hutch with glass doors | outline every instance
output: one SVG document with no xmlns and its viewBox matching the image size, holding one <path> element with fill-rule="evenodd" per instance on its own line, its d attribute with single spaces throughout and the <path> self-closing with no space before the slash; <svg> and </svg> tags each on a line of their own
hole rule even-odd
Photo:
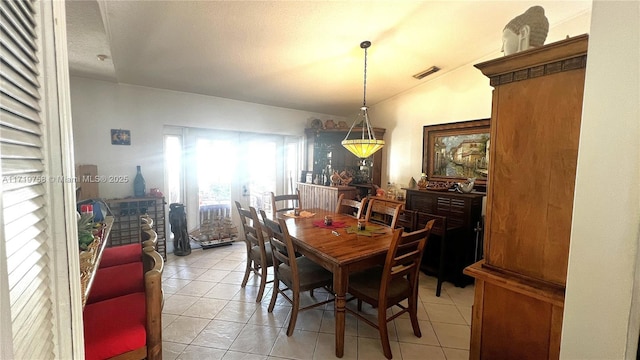
<svg viewBox="0 0 640 360">
<path fill-rule="evenodd" d="M 352 181 L 349 185 L 357 188 L 366 196 L 373 184 L 380 186 L 381 180 L 381 163 L 384 149 L 378 151 L 367 159 L 359 159 L 342 146 L 341 142 L 345 139 L 349 129 L 348 127 L 324 129 L 309 128 L 305 130 L 308 156 L 307 163 L 308 175 L 300 181 L 320 185 L 330 185 L 330 177 L 334 171 L 339 173 L 346 171 L 352 177 Z M 362 129 L 354 126 L 349 138 L 357 138 L 361 136 Z M 383 139 L 385 130 L 381 128 L 373 128 L 376 139 Z"/>
</svg>

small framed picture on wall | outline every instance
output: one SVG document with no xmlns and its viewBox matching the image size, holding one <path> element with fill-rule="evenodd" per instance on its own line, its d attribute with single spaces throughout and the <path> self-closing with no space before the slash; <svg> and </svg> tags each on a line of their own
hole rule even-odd
<svg viewBox="0 0 640 360">
<path fill-rule="evenodd" d="M 131 137 L 130 130 L 115 129 L 111 129 L 111 144 L 114 145 L 131 145 Z"/>
</svg>

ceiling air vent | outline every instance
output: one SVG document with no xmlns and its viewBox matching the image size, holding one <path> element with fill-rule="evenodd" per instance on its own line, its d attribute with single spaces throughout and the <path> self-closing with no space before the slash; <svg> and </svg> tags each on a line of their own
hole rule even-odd
<svg viewBox="0 0 640 360">
<path fill-rule="evenodd" d="M 418 79 L 422 79 L 427 76 L 436 72 L 440 70 L 440 68 L 436 66 L 431 66 L 431 67 L 423 71 L 413 75 L 414 78 Z"/>
</svg>

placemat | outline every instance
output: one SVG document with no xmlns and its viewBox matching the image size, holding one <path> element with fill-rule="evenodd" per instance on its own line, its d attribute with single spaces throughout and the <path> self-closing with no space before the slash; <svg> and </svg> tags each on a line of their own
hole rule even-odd
<svg viewBox="0 0 640 360">
<path fill-rule="evenodd" d="M 316 214 L 306 211 L 301 211 L 299 216 L 297 216 L 293 213 L 295 212 L 290 212 L 284 213 L 284 215 L 289 217 L 296 218 L 307 218 L 312 217 Z"/>
<path fill-rule="evenodd" d="M 333 221 L 331 225 L 326 225 L 323 220 L 317 220 L 313 222 L 313 225 L 318 227 L 330 229 L 335 229 L 347 227 L 345 222 L 337 221 Z"/>
<path fill-rule="evenodd" d="M 347 228 L 346 227 L 346 232 L 351 234 L 352 233 L 356 233 L 357 235 L 372 236 L 376 234 L 383 233 L 385 232 L 383 226 L 378 226 L 366 225 L 364 230 L 358 230 L 358 229 L 357 225 L 354 225 Z"/>
</svg>

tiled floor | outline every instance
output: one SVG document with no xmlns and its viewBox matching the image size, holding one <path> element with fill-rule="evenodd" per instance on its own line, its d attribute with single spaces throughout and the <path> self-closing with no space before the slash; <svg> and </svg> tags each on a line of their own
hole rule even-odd
<svg viewBox="0 0 640 360">
<path fill-rule="evenodd" d="M 290 307 L 286 301 L 279 300 L 272 314 L 267 309 L 271 294 L 271 284 L 267 284 L 262 302 L 256 304 L 255 297 L 259 278 L 252 276 L 245 288 L 239 287 L 244 274 L 246 248 L 242 241 L 231 245 L 206 250 L 194 249 L 190 255 L 181 257 L 170 254 L 165 265 L 163 284 L 165 299 L 163 314 L 163 359 L 330 359 L 335 358 L 333 304 L 299 313 L 295 333 L 290 337 L 286 336 Z M 422 338 L 414 336 L 406 313 L 389 324 L 391 347 L 394 359 L 468 359 L 471 307 L 473 300 L 473 285 L 458 289 L 449 283 L 445 283 L 440 297 L 435 296 L 435 278 L 421 274 L 419 295 L 421 300 L 418 311 Z M 347 317 L 344 359 L 384 359 L 377 330 L 347 313 Z M 317 291 L 316 298 L 329 296 Z M 373 311 L 369 306 L 363 310 Z"/>
</svg>

